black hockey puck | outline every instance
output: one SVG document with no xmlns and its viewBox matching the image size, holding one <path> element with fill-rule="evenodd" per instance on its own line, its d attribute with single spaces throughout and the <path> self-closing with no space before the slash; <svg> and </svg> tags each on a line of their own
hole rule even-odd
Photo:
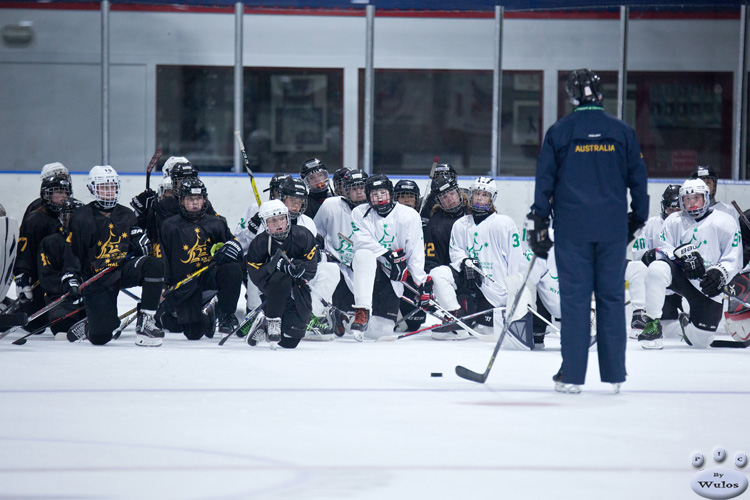
<svg viewBox="0 0 750 500">
<path fill-rule="evenodd" d="M 439 372 L 432 372 L 431 375 L 431 377 L 442 377 L 443 375 L 443 373 Z"/>
</svg>

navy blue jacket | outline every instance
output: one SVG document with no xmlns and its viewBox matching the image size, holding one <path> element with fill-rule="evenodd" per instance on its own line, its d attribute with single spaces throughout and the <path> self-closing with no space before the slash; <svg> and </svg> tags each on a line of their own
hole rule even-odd
<svg viewBox="0 0 750 500">
<path fill-rule="evenodd" d="M 556 237 L 573 238 L 580 241 L 601 242 L 624 240 L 628 235 L 627 197 L 629 188 L 632 200 L 631 209 L 636 220 L 644 222 L 648 219 L 649 204 L 646 168 L 634 130 L 624 122 L 604 112 L 601 106 L 585 105 L 559 120 L 548 130 L 537 163 L 535 195 L 532 211 L 543 218 L 554 212 L 554 225 Z"/>
</svg>

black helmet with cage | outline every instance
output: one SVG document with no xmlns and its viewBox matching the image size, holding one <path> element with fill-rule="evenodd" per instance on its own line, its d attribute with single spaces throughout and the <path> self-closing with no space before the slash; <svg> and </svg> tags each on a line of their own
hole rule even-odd
<svg viewBox="0 0 750 500">
<path fill-rule="evenodd" d="M 365 192 L 367 201 L 376 212 L 384 218 L 391 212 L 395 205 L 393 184 L 387 176 L 382 174 L 375 174 L 367 178 L 365 185 Z M 373 200 L 373 193 L 383 189 L 387 190 L 388 195 L 387 199 Z"/>
<path fill-rule="evenodd" d="M 568 77 L 566 84 L 566 91 L 571 103 L 575 106 L 590 104 L 601 105 L 603 97 L 601 87 L 602 89 L 601 81 L 598 75 L 589 69 L 583 68 L 571 72 Z"/>
<path fill-rule="evenodd" d="M 681 185 L 669 184 L 663 193 L 661 203 L 661 218 L 664 219 L 672 213 L 680 211 L 680 202 L 679 204 L 680 197 L 679 193 Z"/>
<path fill-rule="evenodd" d="M 312 158 L 303 162 L 300 171 L 300 175 L 304 182 L 306 183 L 311 194 L 317 194 L 327 192 L 329 188 L 328 182 L 329 180 L 329 176 L 327 168 L 323 162 L 317 158 Z"/>
<path fill-rule="evenodd" d="M 207 190 L 205 185 L 199 178 L 188 178 L 183 180 L 178 191 L 177 190 L 181 214 L 188 220 L 195 222 L 199 220 L 205 215 L 207 208 Z M 203 201 L 200 206 L 194 209 L 189 205 L 196 196 L 201 197 Z"/>
<path fill-rule="evenodd" d="M 279 198 L 279 189 L 282 182 L 287 178 L 291 178 L 291 175 L 287 173 L 275 173 L 269 182 L 269 186 L 263 192 L 269 192 L 269 199 L 271 200 Z"/>
<path fill-rule="evenodd" d="M 431 190 L 434 195 L 437 202 L 441 209 L 446 212 L 451 214 L 455 214 L 463 210 L 463 202 L 462 195 L 456 180 L 445 177 L 440 177 L 433 180 L 431 184 Z"/>
<path fill-rule="evenodd" d="M 67 177 L 60 175 L 53 175 L 43 179 L 40 189 L 40 197 L 44 202 L 45 206 L 51 211 L 58 214 L 62 208 L 62 204 L 72 196 L 72 185 L 70 181 Z"/>
<path fill-rule="evenodd" d="M 345 196 L 345 177 L 347 172 L 352 171 L 346 167 L 342 167 L 334 172 L 332 179 L 334 190 L 334 194 L 338 196 Z"/>
<path fill-rule="evenodd" d="M 297 219 L 299 215 L 305 212 L 307 205 L 308 192 L 306 184 L 302 180 L 289 176 L 283 179 L 279 188 L 279 198 L 287 207 L 289 211 L 289 215 L 292 220 Z"/>
<path fill-rule="evenodd" d="M 394 191 L 395 201 L 418 210 L 421 194 L 419 187 L 413 180 L 405 179 L 400 179 L 394 187 Z"/>
</svg>

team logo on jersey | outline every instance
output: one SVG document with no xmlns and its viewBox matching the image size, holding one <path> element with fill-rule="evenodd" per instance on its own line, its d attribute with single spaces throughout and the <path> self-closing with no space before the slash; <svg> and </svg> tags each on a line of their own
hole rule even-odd
<svg viewBox="0 0 750 500">
<path fill-rule="evenodd" d="M 123 259 L 126 255 L 126 252 L 120 249 L 121 245 L 127 248 L 128 240 L 128 235 L 125 231 L 119 236 L 114 233 L 114 225 L 110 223 L 109 226 L 109 236 L 106 242 L 98 241 L 96 245 L 100 247 L 99 253 L 95 258 L 95 260 L 104 260 L 106 264 Z"/>
<path fill-rule="evenodd" d="M 707 240 L 699 241 L 697 237 L 696 239 L 696 235 L 698 232 L 698 228 L 694 228 L 692 232 L 694 232 L 693 233 L 690 240 L 686 242 L 683 242 L 681 238 L 680 243 L 682 244 L 686 244 L 690 243 L 697 242 L 697 245 L 694 245 L 695 249 L 696 250 L 701 247 L 701 245 L 705 244 L 709 244 Z"/>
<path fill-rule="evenodd" d="M 383 224 L 383 229 L 384 233 L 378 242 L 381 245 L 388 250 L 390 250 L 392 245 L 395 240 L 395 236 L 389 235 L 387 229 L 389 224 Z M 389 240 L 385 239 L 390 236 Z"/>
<path fill-rule="evenodd" d="M 204 264 L 211 260 L 212 257 L 208 250 L 211 245 L 211 239 L 209 238 L 202 242 L 201 241 L 200 228 L 195 228 L 196 241 L 190 248 L 187 244 L 183 246 L 183 250 L 187 253 L 187 258 L 180 262 L 187 264 L 191 264 L 195 263 L 196 267 L 200 267 Z"/>
<path fill-rule="evenodd" d="M 342 263 L 347 264 L 351 261 L 353 257 L 353 253 L 352 240 L 354 233 L 359 229 L 351 222 L 352 232 L 345 238 L 343 234 L 339 233 L 339 246 L 333 249 L 340 255 L 340 259 Z"/>
<path fill-rule="evenodd" d="M 467 247 L 466 249 L 469 255 L 473 259 L 481 260 L 479 253 L 490 245 L 487 243 L 482 243 L 477 241 L 478 236 L 478 232 L 475 232 L 473 242 L 471 247 Z"/>
</svg>

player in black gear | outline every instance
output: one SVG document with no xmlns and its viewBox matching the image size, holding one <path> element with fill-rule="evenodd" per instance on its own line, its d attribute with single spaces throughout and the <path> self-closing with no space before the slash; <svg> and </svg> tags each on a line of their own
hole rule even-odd
<svg viewBox="0 0 750 500">
<path fill-rule="evenodd" d="M 332 180 L 333 183 L 334 193 L 337 196 L 345 196 L 344 188 L 345 174 L 351 170 L 345 167 L 342 167 L 334 172 Z"/>
<path fill-rule="evenodd" d="M 304 214 L 313 219 L 323 201 L 327 198 L 332 195 L 329 184 L 329 175 L 325 164 L 320 160 L 315 157 L 304 162 L 301 167 L 300 174 L 303 181 L 307 184 L 309 191 L 307 208 Z"/>
<path fill-rule="evenodd" d="M 117 203 L 120 195 L 120 179 L 116 171 L 110 166 L 94 166 L 89 173 L 87 187 L 96 200 L 74 211 L 71 218 L 69 242 L 71 246 L 73 259 L 66 259 L 62 278 L 63 290 L 70 293 L 74 298 L 80 294 L 83 298 L 88 319 L 87 336 L 91 344 L 104 345 L 112 339 L 113 332 L 119 325 L 117 309 L 118 290 L 137 286 L 142 286 L 142 297 L 139 307 L 136 330 L 136 345 L 147 346 L 160 346 L 163 333 L 155 324 L 154 317 L 161 293 L 164 277 L 164 267 L 161 260 L 151 255 L 151 243 L 144 229 L 137 225 L 136 216 L 132 211 Z M 108 267 L 119 267 L 80 291 L 81 283 Z"/>
<path fill-rule="evenodd" d="M 39 278 L 38 267 L 39 246 L 44 238 L 61 231 L 61 227 L 58 215 L 64 202 L 68 200 L 72 192 L 71 182 L 65 176 L 52 176 L 43 179 L 40 190 L 40 198 L 43 204 L 38 208 L 31 211 L 22 221 L 19 232 L 18 249 L 14 270 L 17 293 L 21 303 L 19 311 L 30 315 L 37 311 L 45 306 L 44 292 L 40 287 L 33 288 Z M 43 315 L 23 328 L 30 332 L 39 328 L 49 322 L 47 315 Z"/>
<path fill-rule="evenodd" d="M 41 242 L 39 247 L 37 267 L 39 271 L 39 282 L 47 303 L 54 301 L 65 293 L 61 279 L 64 273 L 63 269 L 66 259 L 70 259 L 72 250 L 66 241 L 69 234 L 69 221 L 72 214 L 78 208 L 84 206 L 79 200 L 67 199 L 62 205 L 58 216 L 62 230 L 46 237 Z M 49 322 L 73 312 L 77 309 L 83 308 L 83 304 L 79 302 L 75 304 L 71 302 L 66 302 L 47 313 Z M 66 332 L 69 327 L 85 317 L 85 310 L 59 321 L 50 327 L 51 332 L 56 335 L 61 332 Z"/>
<path fill-rule="evenodd" d="M 54 162 L 43 166 L 41 173 L 41 182 L 50 177 L 62 177 L 71 183 L 71 197 L 72 195 L 72 179 L 67 168 L 62 163 Z M 25 210 L 22 221 L 33 211 L 43 206 L 45 203 L 41 196 L 30 203 Z"/>
<path fill-rule="evenodd" d="M 147 233 L 153 244 L 154 248 L 153 252 L 155 256 L 160 256 L 161 236 L 161 230 L 165 220 L 181 213 L 180 204 L 176 196 L 158 198 L 157 193 L 149 188 L 132 199 L 131 204 L 136 213 L 139 226 L 147 229 Z M 183 160 L 172 164 L 169 173 L 174 194 L 179 192 L 181 183 L 186 179 L 198 179 L 198 170 L 185 158 L 179 157 Z M 211 202 L 207 200 L 206 212 L 218 215 L 214 210 Z"/>
<path fill-rule="evenodd" d="M 279 200 L 272 200 L 263 204 L 259 209 L 266 231 L 260 233 L 251 243 L 247 256 L 249 277 L 261 292 L 266 301 L 263 311 L 264 315 L 257 318 L 247 338 L 250 345 L 254 345 L 259 340 L 267 340 L 273 348 L 277 344 L 286 348 L 295 348 L 305 334 L 306 327 L 311 317 L 312 308 L 310 290 L 305 282 L 311 280 L 317 272 L 318 258 L 315 238 L 309 230 L 299 225 L 291 224 L 287 207 Z"/>
<path fill-rule="evenodd" d="M 170 331 L 181 332 L 190 340 L 197 340 L 204 336 L 213 337 L 216 315 L 221 333 L 228 334 L 234 331 L 239 323 L 234 314 L 240 293 L 243 273 L 241 265 L 242 251 L 239 243 L 233 236 L 224 219 L 207 212 L 207 190 L 202 181 L 196 178 L 183 180 L 177 195 L 182 212 L 166 220 L 162 229 L 162 248 L 166 267 L 165 280 L 168 285 L 174 285 L 189 275 L 213 262 L 212 267 L 193 280 L 166 296 L 157 313 L 159 324 Z M 214 313 L 213 303 L 203 307 L 216 294 L 217 300 Z"/>
<path fill-rule="evenodd" d="M 457 173 L 454 167 L 448 163 L 442 163 L 437 165 L 434 171 L 431 175 L 430 178 L 434 181 L 439 178 L 444 177 L 457 182 Z M 428 219 L 433 210 L 433 209 L 437 202 L 436 197 L 436 193 L 431 189 L 430 193 L 425 196 L 420 212 L 420 216 L 424 219 Z"/>
<path fill-rule="evenodd" d="M 396 201 L 413 209 L 418 210 L 420 206 L 421 198 L 421 193 L 417 184 L 413 180 L 403 179 L 398 181 L 394 187 L 394 194 Z"/>
</svg>

